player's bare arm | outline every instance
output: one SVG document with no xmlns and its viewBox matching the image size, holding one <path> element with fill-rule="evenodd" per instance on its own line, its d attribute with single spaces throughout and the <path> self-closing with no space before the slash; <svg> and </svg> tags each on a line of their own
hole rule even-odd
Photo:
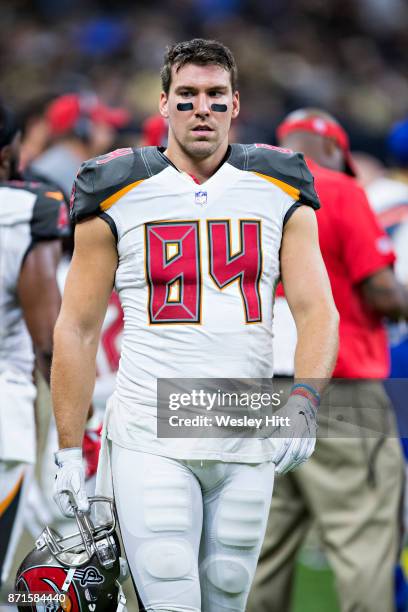
<svg viewBox="0 0 408 612">
<path fill-rule="evenodd" d="M 56 277 L 57 268 L 61 255 L 61 244 L 59 240 L 39 242 L 28 254 L 21 269 L 18 286 L 18 294 L 27 327 L 33 341 L 37 364 L 45 379 L 49 384 L 53 341 L 53 332 L 60 308 L 61 299 Z"/>
<path fill-rule="evenodd" d="M 95 218 L 78 224 L 75 231 L 75 249 L 64 292 L 61 310 L 54 333 L 54 352 L 51 382 L 52 396 L 59 437 L 60 448 L 81 447 L 85 423 L 95 382 L 95 361 L 100 331 L 110 295 L 112 291 L 117 263 L 117 253 L 113 235 L 108 225 L 101 219 Z"/>
<path fill-rule="evenodd" d="M 317 223 L 314 211 L 302 205 L 291 217 L 284 228 L 281 250 L 281 274 L 286 296 L 297 327 L 298 340 L 295 357 L 295 379 L 315 379 L 317 390 L 321 390 L 321 381 L 330 377 L 336 360 L 338 348 L 338 326 L 339 316 L 334 303 L 329 280 L 321 254 L 318 239 Z"/>
<path fill-rule="evenodd" d="M 291 216 L 284 229 L 280 254 L 281 264 L 281 275 L 288 303 L 296 323 L 298 339 L 295 356 L 295 376 L 296 382 L 286 405 L 279 410 L 280 415 L 290 418 L 290 431 L 278 431 L 278 435 L 290 438 L 288 445 L 282 447 L 282 454 L 275 463 L 277 472 L 284 473 L 293 469 L 307 460 L 314 451 L 316 438 L 316 412 L 320 399 L 320 394 L 332 372 L 337 357 L 338 345 L 338 326 L 339 316 L 334 303 L 329 280 L 321 255 L 318 239 L 317 223 L 314 211 L 307 207 L 302 206 Z"/>
</svg>

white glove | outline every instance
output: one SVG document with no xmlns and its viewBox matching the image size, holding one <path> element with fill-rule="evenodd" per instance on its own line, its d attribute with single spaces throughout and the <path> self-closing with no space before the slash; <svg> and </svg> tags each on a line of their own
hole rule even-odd
<svg viewBox="0 0 408 612">
<path fill-rule="evenodd" d="M 283 474 L 293 469 L 306 461 L 312 454 L 315 448 L 317 427 L 316 418 L 316 409 L 308 398 L 301 395 L 292 394 L 289 398 L 284 407 L 276 412 L 274 416 L 288 417 L 289 426 L 285 426 L 277 427 L 272 436 L 276 438 L 282 438 L 283 443 L 281 453 L 275 458 L 276 472 Z"/>
<path fill-rule="evenodd" d="M 74 517 L 74 508 L 85 513 L 90 509 L 85 486 L 85 474 L 84 465 L 82 457 L 82 449 L 77 447 L 58 450 L 55 454 L 55 461 L 58 467 L 56 474 L 54 488 L 54 493 L 53 497 L 62 514 L 67 517 Z"/>
</svg>

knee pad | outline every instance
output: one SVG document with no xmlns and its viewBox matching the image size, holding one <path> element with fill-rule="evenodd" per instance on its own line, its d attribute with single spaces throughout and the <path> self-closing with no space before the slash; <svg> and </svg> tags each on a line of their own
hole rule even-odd
<svg viewBox="0 0 408 612">
<path fill-rule="evenodd" d="M 186 540 L 178 540 L 177 539 L 160 539 L 146 542 L 139 550 L 138 555 L 139 564 L 148 574 L 154 578 L 162 580 L 175 580 L 180 579 L 190 574 L 193 566 L 194 556 L 191 545 Z"/>
<path fill-rule="evenodd" d="M 217 555 L 205 560 L 201 567 L 203 576 L 216 588 L 226 593 L 233 595 L 237 595 L 249 589 L 251 580 L 250 573 L 242 560 L 220 555 Z"/>
<path fill-rule="evenodd" d="M 252 547 L 257 545 L 262 537 L 266 516 L 265 501 L 263 492 L 259 490 L 243 490 L 232 488 L 223 493 L 219 506 L 216 530 L 217 539 L 221 543 L 228 546 L 243 547 Z"/>
<path fill-rule="evenodd" d="M 162 472 L 148 477 L 145 482 L 143 491 L 144 497 L 144 516 L 146 525 L 152 532 L 171 531 L 176 531 L 180 532 L 185 531 L 190 527 L 192 518 L 191 501 L 191 497 L 189 483 L 182 475 Z"/>
</svg>

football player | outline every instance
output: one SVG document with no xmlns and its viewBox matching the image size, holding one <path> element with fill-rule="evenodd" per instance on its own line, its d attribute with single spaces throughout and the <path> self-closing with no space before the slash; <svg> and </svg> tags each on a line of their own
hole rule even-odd
<svg viewBox="0 0 408 612">
<path fill-rule="evenodd" d="M 22 503 L 30 469 L 35 460 L 35 428 L 34 401 L 36 393 L 32 378 L 35 355 L 38 367 L 45 379 L 49 381 L 51 360 L 53 328 L 60 308 L 60 296 L 56 280 L 56 270 L 61 252 L 61 240 L 68 230 L 68 213 L 62 194 L 38 183 L 20 181 L 17 174 L 20 133 L 14 118 L 6 108 L 0 106 L 0 534 L 0 583 L 6 579 L 20 534 L 22 513 Z"/>
<path fill-rule="evenodd" d="M 312 179 L 301 155 L 266 145 L 228 145 L 229 124 L 240 113 L 236 63 L 229 49 L 215 41 L 196 39 L 169 47 L 165 57 L 159 110 L 169 124 L 167 148 L 122 149 L 84 163 L 75 183 L 71 201 L 72 219 L 76 222 L 74 254 L 55 331 L 52 391 L 59 436 L 55 498 L 63 514 L 71 514 L 73 506 L 87 512 L 81 444 L 87 409 L 92 393 L 99 333 L 112 287 L 116 287 L 124 312 L 124 334 L 116 389 L 107 406 L 103 447 L 98 468 L 99 493 L 114 493 L 122 536 L 141 609 L 192 612 L 244 609 L 264 534 L 275 470 L 284 472 L 307 460 L 315 446 L 315 416 L 320 390 L 298 382 L 281 413 L 292 421 L 291 436 L 284 438 L 167 438 L 157 436 L 157 379 L 162 378 L 271 377 L 274 369 L 271 343 L 274 288 L 281 275 L 300 334 L 295 365 L 298 380 L 329 378 L 336 357 L 338 318 L 318 246 L 315 211 L 319 206 Z"/>
</svg>

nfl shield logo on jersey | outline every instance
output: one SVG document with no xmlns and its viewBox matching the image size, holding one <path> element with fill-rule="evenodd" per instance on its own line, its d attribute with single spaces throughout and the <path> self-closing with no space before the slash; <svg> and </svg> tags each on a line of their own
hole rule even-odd
<svg viewBox="0 0 408 612">
<path fill-rule="evenodd" d="M 206 205 L 207 203 L 207 192 L 205 191 L 197 191 L 199 192 L 195 192 L 195 204 L 202 206 Z"/>
</svg>

